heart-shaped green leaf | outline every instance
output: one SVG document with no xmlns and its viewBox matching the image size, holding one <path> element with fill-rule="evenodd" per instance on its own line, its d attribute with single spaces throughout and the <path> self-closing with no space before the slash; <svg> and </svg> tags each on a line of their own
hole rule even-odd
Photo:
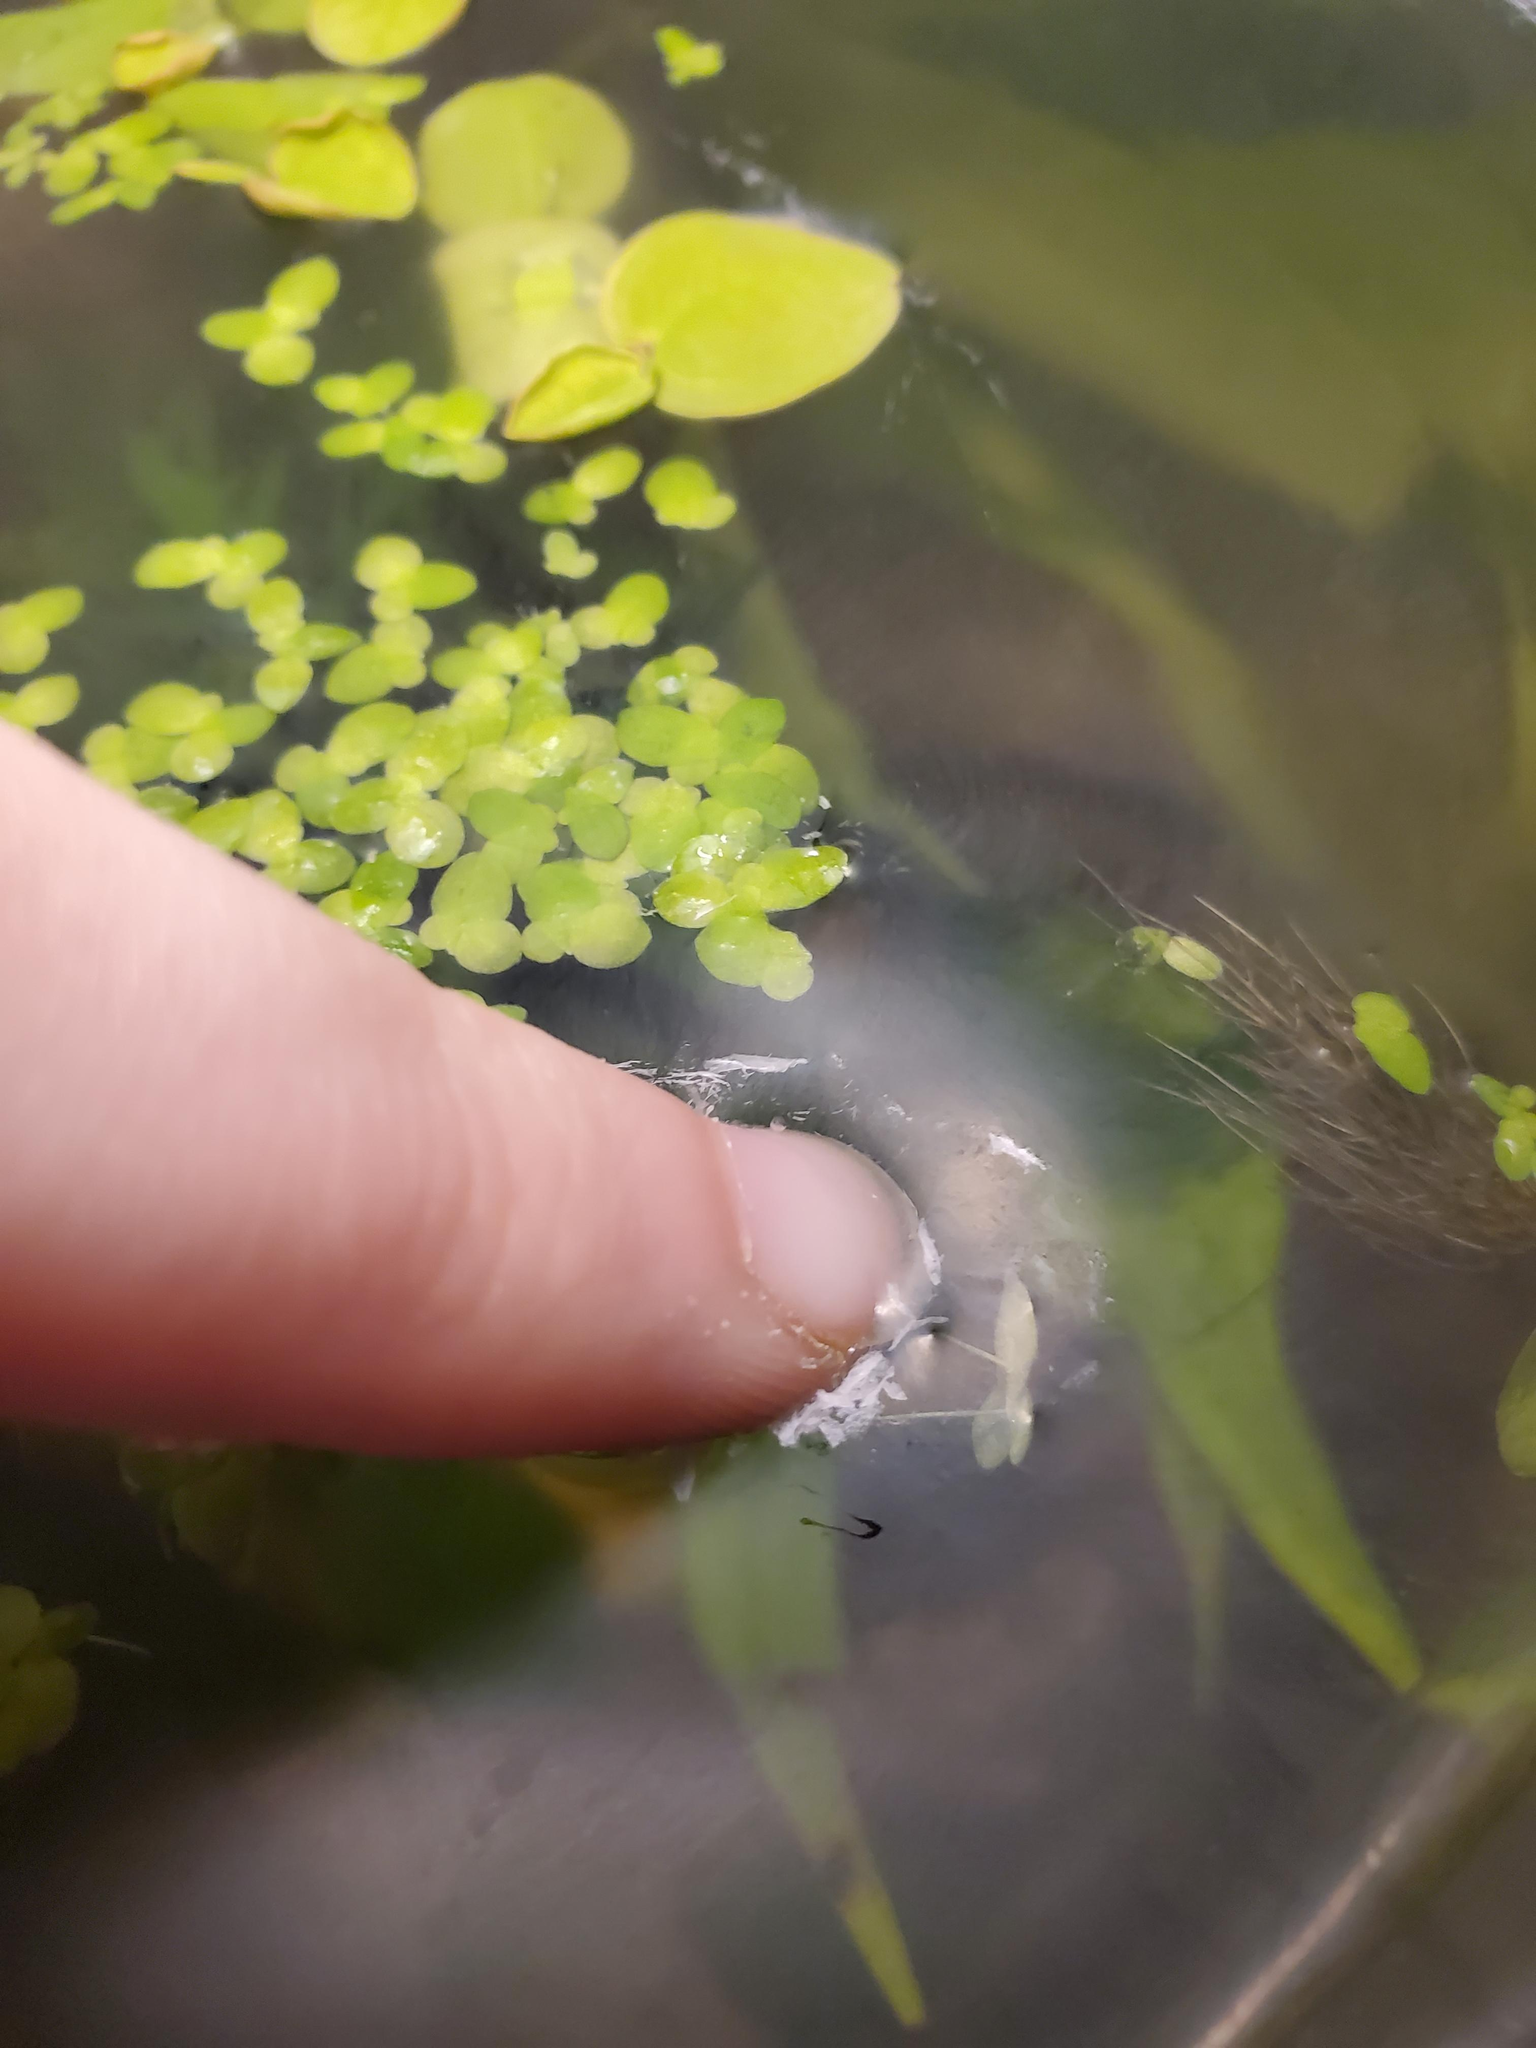
<svg viewBox="0 0 1536 2048">
<path fill-rule="evenodd" d="M 437 225 L 452 234 L 493 222 L 524 221 L 545 215 L 584 220 L 601 214 L 621 196 L 630 174 L 631 148 L 627 131 L 604 99 L 573 81 L 547 74 L 529 74 L 518 78 L 484 81 L 466 89 L 437 109 L 424 124 L 419 141 L 424 209 Z"/>
<path fill-rule="evenodd" d="M 650 224 L 626 244 L 606 283 L 603 304 L 604 322 L 615 343 L 650 355 L 657 378 L 657 405 L 666 412 L 700 418 L 745 416 L 781 407 L 845 375 L 865 359 L 889 332 L 901 310 L 898 266 L 877 251 L 787 222 L 701 211 L 676 214 Z"/>
</svg>

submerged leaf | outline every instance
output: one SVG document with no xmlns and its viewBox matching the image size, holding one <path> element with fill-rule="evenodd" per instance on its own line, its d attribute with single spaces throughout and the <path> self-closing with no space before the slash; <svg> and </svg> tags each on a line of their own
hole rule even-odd
<svg viewBox="0 0 1536 2048">
<path fill-rule="evenodd" d="M 622 195 L 630 175 L 631 147 L 628 132 L 604 99 L 576 82 L 548 74 L 530 74 L 515 78 L 483 81 L 457 94 L 429 116 L 419 138 L 424 210 L 437 226 L 453 234 L 494 222 L 525 221 L 543 216 L 588 220 L 606 211 Z"/>
<path fill-rule="evenodd" d="M 511 406 L 502 432 L 512 440 L 543 441 L 568 438 L 609 425 L 639 409 L 655 395 L 656 383 L 653 373 L 633 355 L 621 350 L 595 345 L 582 345 L 559 354 Z"/>
<path fill-rule="evenodd" d="M 391 63 L 429 44 L 450 29 L 463 13 L 467 0 L 310 0 L 305 25 L 310 42 L 324 56 L 337 64 L 359 67 Z"/>
<path fill-rule="evenodd" d="M 575 346 L 605 341 L 598 305 L 602 283 L 620 248 L 610 231 L 589 221 L 536 220 L 490 224 L 444 242 L 435 254 L 432 265 L 444 296 L 460 374 L 466 381 L 504 402 L 525 391 L 555 357 Z"/>
<path fill-rule="evenodd" d="M 1222 1641 L 1227 1557 L 1233 1518 L 1224 1491 L 1212 1470 L 1166 1405 L 1153 1395 L 1147 1413 L 1147 1449 L 1160 1498 L 1183 1563 L 1191 1604 L 1194 1639 L 1194 1687 L 1197 1700 L 1208 1701 L 1214 1690 Z"/>
<path fill-rule="evenodd" d="M 611 338 L 629 349 L 652 352 L 661 410 L 688 417 L 731 417 L 762 413 L 790 403 L 855 369 L 889 333 L 900 311 L 900 271 L 890 259 L 867 247 L 815 232 L 792 222 L 699 211 L 669 216 L 640 231 L 624 247 L 604 289 L 603 313 Z"/>
<path fill-rule="evenodd" d="M 1213 1176 L 1187 1180 L 1141 1205 L 1122 1202 L 1116 1213 L 1110 1287 L 1124 1319 L 1142 1342 L 1159 1395 L 1224 1487 L 1237 1516 L 1281 1571 L 1401 1691 L 1419 1677 L 1420 1656 L 1401 1614 L 1356 1535 L 1325 1455 L 1286 1370 L 1279 1336 L 1276 1282 L 1287 1216 L 1280 1170 L 1256 1153 Z"/>
<path fill-rule="evenodd" d="M 1519 1477 L 1536 1477 L 1536 1335 L 1528 1338 L 1515 1359 L 1500 1395 L 1495 1414 L 1500 1454 L 1506 1466 Z"/>
<path fill-rule="evenodd" d="M 843 1653 L 835 1555 L 827 1531 L 813 1525 L 834 1520 L 827 1463 L 808 1450 L 783 1451 L 766 1439 L 731 1445 L 711 1458 L 682 1514 L 682 1565 L 688 1611 L 700 1652 L 734 1698 L 756 1762 L 804 1849 L 834 1887 L 839 1917 L 901 2024 L 920 2026 L 925 2008 L 897 1918 L 869 1844 L 831 1718 L 803 1696 L 806 1680 L 838 1668 Z"/>
</svg>

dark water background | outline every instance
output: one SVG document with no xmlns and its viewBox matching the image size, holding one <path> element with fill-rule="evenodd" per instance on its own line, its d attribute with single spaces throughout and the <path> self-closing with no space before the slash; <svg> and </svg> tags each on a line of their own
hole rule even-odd
<svg viewBox="0 0 1536 2048">
<path fill-rule="evenodd" d="M 668 1073 L 743 1053 L 805 1062 L 727 1091 L 726 1112 L 789 1115 L 860 1142 L 904 1178 L 934 1227 L 954 1329 L 985 1345 L 1003 1268 L 1023 1256 L 1042 1315 L 1041 1424 L 1021 1471 L 978 1472 L 964 1422 L 886 1422 L 834 1455 L 838 1498 L 883 1533 L 838 1546 L 848 1655 L 820 1684 L 942 2044 L 1055 2048 L 1471 2048 L 1536 2039 L 1536 1843 L 1520 1724 L 1484 1742 L 1391 1692 L 1243 1537 L 1235 1544 L 1219 1683 L 1198 1697 L 1187 1592 L 1149 1473 L 1137 1348 L 1106 1319 L 1094 1202 L 1127 1100 L 1105 1055 L 1064 1027 L 1031 947 L 1119 895 L 1177 923 L 1205 896 L 1271 934 L 1295 918 L 1361 977 L 1426 988 L 1500 1073 L 1536 1052 L 1536 815 L 1509 804 L 1511 552 L 1536 462 L 1536 286 L 1473 251 L 1443 272 L 1448 337 L 1426 389 L 1513 380 L 1489 441 L 1435 427 L 1394 501 L 1360 512 L 1349 395 L 1314 371 L 1287 392 L 1284 321 L 1222 263 L 1221 170 L 1158 226 L 1123 220 L 1112 179 L 1073 225 L 1058 158 L 1008 155 L 1020 107 L 1130 151 L 1251 149 L 1319 133 L 1452 149 L 1482 121 L 1536 127 L 1536 25 L 1504 7 L 1123 0 L 718 0 L 688 17 L 730 50 L 719 85 L 674 97 L 658 81 L 645 10 L 478 1 L 428 58 L 432 103 L 475 77 L 548 66 L 605 90 L 635 128 L 640 168 L 621 226 L 677 204 L 792 204 L 874 237 L 910 262 L 915 297 L 893 341 L 848 384 L 718 440 L 808 658 L 790 720 L 847 712 L 869 757 L 818 744 L 861 877 L 807 922 L 818 984 L 785 1010 L 704 980 L 668 934 L 622 974 L 531 970 L 506 993 L 591 1049 Z M 463 1615 L 441 1654 L 381 1677 L 281 1621 L 160 1541 L 96 1448 L 24 1442 L 6 1448 L 0 1571 L 56 1599 L 86 1597 L 148 1658 L 93 1656 L 78 1734 L 0 1800 L 0 2042 L 26 2048 L 418 2048 L 878 2044 L 897 2035 L 689 1639 L 672 1586 L 666 1489 L 596 1575 L 550 1538 L 532 1585 L 501 1589 L 485 1545 L 393 1556 L 400 1608 Z M 281 225 L 198 189 L 58 232 L 30 193 L 3 199 L 7 291 L 0 350 L 0 575 L 18 591 L 70 577 L 91 593 L 70 652 L 89 694 L 69 741 L 157 676 L 235 680 L 235 639 L 192 597 L 145 601 L 125 580 L 135 554 L 165 534 L 280 525 L 315 617 L 343 616 L 355 546 L 396 524 L 467 564 L 507 610 L 546 596 L 517 500 L 546 457 L 480 493 L 320 461 L 305 394 L 256 390 L 195 329 L 311 246 L 339 254 L 347 285 L 322 334 L 325 368 L 412 354 L 430 386 L 449 374 L 423 225 L 333 231 Z M 1468 1268 L 1385 1253 L 1298 1199 L 1282 1286 L 1287 1353 L 1368 1548 L 1432 1657 L 1479 1604 L 1532 1570 L 1536 1507 L 1496 1457 L 1493 1400 L 1536 1309 L 1531 1265 Z M 954 449 L 957 420 L 1041 450 L 1116 535 L 1029 531 Z M 679 636 L 717 640 L 744 684 L 781 687 L 741 566 L 698 540 L 678 560 Z M 1269 473 L 1187 423 L 1255 318 L 1275 334 L 1274 373 L 1233 406 L 1301 410 Z M 1070 295 L 1030 237 L 1052 210 L 1100 297 L 1072 339 L 1042 340 L 1034 299 Z M 1421 233 L 1424 179 L 1391 158 L 1380 213 Z M 1142 402 L 1104 370 L 1116 331 L 1147 334 Z M 432 1481 L 377 1511 L 408 1529 L 441 1527 Z M 654 562 L 657 539 L 640 525 L 605 545 L 605 572 Z M 1162 597 L 1116 605 L 1134 559 Z M 1439 156 L 1428 184 L 1479 212 Z M 1296 486 L 1301 474 L 1344 477 L 1339 503 Z M 999 1133 L 1047 1162 L 1033 1174 L 990 1144 Z"/>
</svg>

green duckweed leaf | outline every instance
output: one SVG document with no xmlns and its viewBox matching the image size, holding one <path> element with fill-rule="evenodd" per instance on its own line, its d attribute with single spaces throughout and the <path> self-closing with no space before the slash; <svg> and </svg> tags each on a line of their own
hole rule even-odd
<svg viewBox="0 0 1536 2048">
<path fill-rule="evenodd" d="M 400 595 L 413 610 L 435 610 L 458 604 L 473 595 L 478 586 L 474 573 L 457 565 L 445 562 L 425 562 L 413 570 L 399 585 Z"/>
<path fill-rule="evenodd" d="M 542 441 L 569 438 L 607 426 L 639 409 L 657 394 L 656 376 L 637 356 L 625 350 L 594 344 L 581 344 L 556 356 L 514 402 L 502 430 L 509 440 Z"/>
<path fill-rule="evenodd" d="M 623 578 L 612 587 L 604 599 L 602 608 L 611 623 L 615 643 L 628 646 L 642 646 L 654 639 L 657 627 L 670 607 L 670 593 L 664 579 L 650 572 L 639 572 Z"/>
<path fill-rule="evenodd" d="M 55 674 L 34 678 L 15 692 L 0 692 L 0 717 L 27 730 L 37 731 L 67 719 L 78 706 L 80 693 L 77 678 L 68 674 Z"/>
<path fill-rule="evenodd" d="M 1208 947 L 1184 935 L 1171 934 L 1161 956 L 1164 964 L 1188 979 L 1199 982 L 1212 982 L 1219 979 L 1223 972 L 1223 965 L 1218 956 Z"/>
<path fill-rule="evenodd" d="M 267 159 L 266 174 L 246 180 L 246 192 L 268 212 L 318 218 L 403 219 L 413 211 L 418 198 L 415 163 L 407 144 L 387 122 L 342 112 L 320 127 L 290 128 L 276 143 Z"/>
<path fill-rule="evenodd" d="M 124 714 L 127 724 L 141 731 L 166 737 L 178 737 L 190 734 L 206 724 L 223 706 L 216 693 L 205 692 L 185 683 L 172 681 L 155 684 L 139 692 L 128 702 Z"/>
<path fill-rule="evenodd" d="M 731 519 L 737 510 L 735 498 L 719 490 L 713 476 L 703 463 L 682 456 L 659 463 L 646 477 L 644 494 L 659 524 L 702 531 L 717 528 Z"/>
<path fill-rule="evenodd" d="M 724 69 L 725 52 L 719 42 L 703 41 L 679 26 L 664 26 L 656 31 L 653 40 L 662 60 L 669 85 L 678 88 L 716 76 Z"/>
<path fill-rule="evenodd" d="M 303 658 L 291 655 L 273 657 L 258 669 L 253 679 L 253 693 L 258 702 L 280 715 L 291 709 L 303 698 L 313 678 L 313 665 Z"/>
<path fill-rule="evenodd" d="M 420 658 L 410 653 L 366 643 L 342 655 L 331 668 L 325 686 L 325 695 L 333 702 L 351 705 L 361 705 L 384 697 L 394 690 L 411 688 L 423 680 L 426 668 Z"/>
<path fill-rule="evenodd" d="M 598 567 L 598 556 L 590 550 L 583 549 L 572 532 L 565 528 L 557 528 L 545 534 L 542 547 L 542 557 L 545 569 L 550 575 L 580 581 L 591 575 Z"/>
<path fill-rule="evenodd" d="M 627 131 L 604 99 L 573 81 L 544 73 L 482 82 L 455 95 L 426 120 L 419 139 L 424 212 L 440 228 L 453 235 L 494 222 L 526 221 L 543 215 L 582 220 L 602 214 L 619 198 L 628 183 L 632 152 Z"/>
<path fill-rule="evenodd" d="M 245 374 L 257 383 L 271 387 L 289 386 L 303 382 L 313 367 L 315 355 L 313 345 L 303 335 L 276 333 L 264 337 L 248 349 L 241 364 Z"/>
<path fill-rule="evenodd" d="M 225 557 L 224 543 L 211 538 L 199 540 L 175 540 L 156 545 L 139 558 L 133 570 L 133 581 L 143 589 L 168 589 L 185 588 L 206 580 L 223 568 Z"/>
<path fill-rule="evenodd" d="M 812 984 L 813 970 L 809 952 L 794 934 L 772 926 L 760 913 L 725 911 L 706 924 L 695 944 L 700 962 L 714 978 L 735 985 L 758 988 L 773 1000 L 790 1001 L 805 993 Z"/>
<path fill-rule="evenodd" d="M 454 25 L 463 13 L 467 0 L 310 0 L 304 29 L 319 54 L 338 64 L 357 68 L 392 63 L 432 42 Z"/>
<path fill-rule="evenodd" d="M 596 451 L 578 464 L 571 477 L 572 487 L 590 500 L 601 501 L 621 495 L 629 490 L 642 473 L 643 461 L 638 451 L 619 443 Z"/>
<path fill-rule="evenodd" d="M 463 848 L 464 822 L 451 807 L 435 798 L 420 796 L 399 804 L 391 814 L 386 825 L 386 842 L 390 851 L 403 861 L 422 869 L 446 866 Z"/>
<path fill-rule="evenodd" d="M 0 1774 L 16 1769 L 23 1761 L 53 1749 L 71 1729 L 78 1711 L 79 1685 L 75 1669 L 66 1658 L 50 1655 L 28 1655 L 0 1675 Z"/>
<path fill-rule="evenodd" d="M 242 353 L 267 338 L 271 332 L 271 323 L 266 310 L 259 308 L 222 311 L 209 316 L 201 323 L 198 331 L 204 341 L 215 348 Z"/>
<path fill-rule="evenodd" d="M 1470 1087 L 1480 1102 L 1500 1119 L 1516 1109 L 1531 1107 L 1536 1105 L 1516 1102 L 1513 1089 L 1487 1074 L 1475 1073 L 1470 1077 Z"/>
<path fill-rule="evenodd" d="M 278 274 L 268 286 L 264 299 L 267 311 L 282 329 L 289 332 L 306 331 L 314 327 L 337 295 L 340 287 L 340 271 L 329 257 L 317 256 L 291 265 Z"/>
<path fill-rule="evenodd" d="M 1500 1395 L 1496 1412 L 1496 1424 L 1500 1455 L 1510 1471 L 1523 1478 L 1536 1477 L 1536 1335 L 1526 1340 L 1515 1360 Z"/>
<path fill-rule="evenodd" d="M 657 378 L 656 402 L 662 411 L 695 418 L 735 417 L 774 410 L 838 379 L 858 366 L 889 333 L 900 311 L 900 271 L 880 252 L 787 222 L 698 210 L 653 222 L 626 243 L 606 282 L 603 301 L 604 324 L 615 343 L 649 356 Z"/>
<path fill-rule="evenodd" d="M 385 429 L 382 423 L 374 420 L 361 420 L 345 423 L 329 429 L 320 436 L 317 445 L 322 453 L 334 459 L 353 459 L 379 453 L 382 449 Z"/>
<path fill-rule="evenodd" d="M 1379 1068 L 1410 1093 L 1427 1094 L 1434 1083 L 1429 1051 L 1413 1030 L 1411 1016 L 1398 1000 L 1382 992 L 1366 992 L 1353 999 L 1354 1035 Z"/>
<path fill-rule="evenodd" d="M 1501 1173 L 1510 1181 L 1522 1181 L 1536 1173 L 1536 1115 L 1521 1109 L 1514 1109 L 1500 1120 L 1493 1142 L 1494 1159 Z"/>
<path fill-rule="evenodd" d="M 1276 1283 L 1285 1231 L 1286 1203 L 1280 1169 L 1256 1153 L 1213 1175 L 1177 1183 L 1141 1205 L 1123 1201 L 1113 1211 L 1110 1294 L 1144 1349 L 1158 1394 L 1224 1488 L 1235 1513 L 1275 1564 L 1397 1689 L 1410 1690 L 1420 1675 L 1419 1654 L 1404 1619 L 1355 1533 L 1328 1462 L 1285 1367 L 1279 1337 Z"/>
</svg>

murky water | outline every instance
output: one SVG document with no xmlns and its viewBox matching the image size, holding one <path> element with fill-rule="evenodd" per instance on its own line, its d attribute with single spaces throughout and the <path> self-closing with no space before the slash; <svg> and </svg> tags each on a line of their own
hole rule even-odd
<svg viewBox="0 0 1536 2048">
<path fill-rule="evenodd" d="M 1530 1726 L 1536 1502 L 1498 1460 L 1492 1410 L 1536 1307 L 1531 1261 L 1455 1262 L 1376 1243 L 1295 1192 L 1260 1317 L 1218 1363 L 1229 1387 L 1274 1351 L 1325 1447 L 1336 1495 L 1179 1485 L 1145 1360 L 1252 1306 L 1225 1294 L 1244 1151 L 1213 1116 L 1165 1094 L 1168 1020 L 1104 994 L 1124 905 L 1183 927 L 1210 903 L 1277 943 L 1296 925 L 1358 986 L 1422 989 L 1496 1073 L 1532 1071 L 1536 953 L 1536 27 L 1504 7 L 891 0 L 732 0 L 689 15 L 731 53 L 711 96 L 666 95 L 637 16 L 478 1 L 432 65 L 435 95 L 481 75 L 559 68 L 607 92 L 641 138 L 638 205 L 783 205 L 873 237 L 909 265 L 912 300 L 892 341 L 846 386 L 698 442 L 735 479 L 754 544 L 682 547 L 678 623 L 790 706 L 791 732 L 822 766 L 859 878 L 806 921 L 818 982 L 788 1007 L 706 981 L 678 933 L 621 972 L 513 971 L 505 992 L 548 1026 L 732 1115 L 796 1120 L 861 1143 L 909 1186 L 943 1259 L 934 1330 L 908 1339 L 877 1418 L 832 1452 L 541 1470 L 512 1567 L 449 1473 L 387 1474 L 337 1511 L 333 1534 L 388 1674 L 326 1648 L 178 1556 L 88 1446 L 10 1450 L 0 1574 L 91 1599 L 148 1656 L 92 1668 L 81 1731 L 3 1804 L 6 2013 L 28 2048 L 346 2048 L 886 2042 L 913 1975 L 937 2042 L 1080 2048 L 1402 2047 L 1526 2038 L 1534 1833 L 1519 1804 Z M 531 468 L 481 495 L 311 461 L 283 428 L 304 399 L 209 375 L 197 319 L 251 299 L 293 247 L 292 231 L 189 195 L 59 234 L 26 198 L 5 199 L 10 311 L 0 323 L 0 569 L 20 589 L 70 574 L 104 593 L 164 533 L 281 525 L 321 617 L 361 538 L 403 518 L 513 611 L 533 586 L 537 544 L 514 510 Z M 429 361 L 445 347 L 422 232 L 347 230 L 342 342 Z M 126 591 L 82 624 L 83 729 L 121 703 L 120 677 L 187 673 L 197 610 L 148 611 Z M 1011 1269 L 1039 1315 L 1036 1437 L 1020 1467 L 978 1468 L 970 1414 L 993 1387 L 993 1320 Z M 1500 1716 L 1470 1723 L 1413 1686 L 1424 1670 L 1506 1674 Z M 750 1653 L 726 1647 L 732 1604 L 776 1616 Z M 1205 1189 L 1222 1223 L 1179 1220 Z"/>
</svg>

